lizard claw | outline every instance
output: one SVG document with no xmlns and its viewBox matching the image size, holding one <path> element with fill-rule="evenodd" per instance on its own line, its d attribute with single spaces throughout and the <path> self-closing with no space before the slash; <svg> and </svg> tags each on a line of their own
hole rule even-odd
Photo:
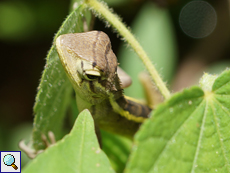
<svg viewBox="0 0 230 173">
<path fill-rule="evenodd" d="M 38 151 L 32 148 L 32 144 L 30 141 L 26 146 L 25 141 L 26 140 L 21 140 L 19 143 L 19 147 L 29 158 L 33 159 L 39 154 L 43 152 L 45 150 L 38 150 Z M 55 136 L 53 132 L 49 131 L 48 133 L 48 137 L 50 141 L 50 142 L 48 141 L 46 136 L 43 134 L 42 133 L 41 137 L 46 146 L 46 148 L 47 148 L 56 143 Z"/>
</svg>

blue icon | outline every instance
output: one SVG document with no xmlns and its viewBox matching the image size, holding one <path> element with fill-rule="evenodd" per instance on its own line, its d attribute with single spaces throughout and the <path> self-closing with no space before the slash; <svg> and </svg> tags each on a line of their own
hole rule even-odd
<svg viewBox="0 0 230 173">
<path fill-rule="evenodd" d="M 15 159 L 13 155 L 9 154 L 8 154 L 4 156 L 3 160 L 4 164 L 8 166 L 12 166 L 16 171 L 18 168 L 14 163 L 15 163 Z"/>
</svg>

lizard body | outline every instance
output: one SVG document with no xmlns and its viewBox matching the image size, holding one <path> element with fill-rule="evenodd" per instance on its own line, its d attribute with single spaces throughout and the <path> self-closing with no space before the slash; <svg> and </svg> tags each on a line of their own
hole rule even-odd
<svg viewBox="0 0 230 173">
<path fill-rule="evenodd" d="M 94 119 L 96 127 L 131 138 L 138 129 L 140 125 L 148 116 L 151 110 L 148 106 L 135 101 L 123 95 L 123 87 L 117 72 L 118 65 L 116 57 L 111 48 L 111 43 L 109 38 L 103 31 L 89 31 L 91 32 L 68 34 L 62 35 L 57 38 L 56 43 L 57 50 L 62 64 L 74 88 L 76 95 L 77 104 L 79 111 L 86 109 L 90 111 Z"/>
</svg>

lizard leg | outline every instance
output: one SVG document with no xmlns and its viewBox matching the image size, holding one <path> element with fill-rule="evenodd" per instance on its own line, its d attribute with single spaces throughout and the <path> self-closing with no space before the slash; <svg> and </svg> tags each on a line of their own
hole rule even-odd
<svg viewBox="0 0 230 173">
<path fill-rule="evenodd" d="M 28 157 L 32 159 L 36 157 L 36 156 L 44 151 L 45 150 L 40 150 L 36 151 L 36 150 L 32 148 L 32 143 L 30 143 L 26 145 L 24 140 L 23 140 L 19 142 L 19 147 Z M 54 132 L 49 131 L 48 133 L 48 137 L 50 141 L 50 143 L 47 138 L 43 133 L 42 135 L 42 137 L 41 135 L 43 141 L 46 145 L 47 147 L 45 148 L 47 148 L 56 143 L 55 136 L 53 133 Z"/>
<path fill-rule="evenodd" d="M 144 89 L 147 102 L 147 104 L 150 108 L 154 109 L 156 105 L 157 105 L 162 102 L 163 102 L 163 98 L 159 91 L 158 92 L 157 88 L 152 81 L 151 78 L 147 72 L 141 72 L 138 77 L 139 77 L 139 79 Z"/>
</svg>

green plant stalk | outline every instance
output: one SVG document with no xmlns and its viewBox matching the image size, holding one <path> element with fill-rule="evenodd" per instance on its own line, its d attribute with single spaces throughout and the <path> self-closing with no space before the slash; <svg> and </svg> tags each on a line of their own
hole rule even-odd
<svg viewBox="0 0 230 173">
<path fill-rule="evenodd" d="M 85 0 L 85 2 L 88 6 L 89 8 L 93 10 L 95 14 L 101 16 L 107 20 L 118 32 L 121 36 L 125 38 L 125 39 L 131 46 L 138 55 L 146 67 L 157 87 L 161 93 L 164 97 L 166 99 L 170 97 L 170 93 L 165 84 L 162 80 L 160 76 L 152 63 L 143 49 L 139 43 L 131 33 L 125 26 L 118 17 L 109 10 L 107 6 L 102 3 L 97 1 L 98 0 Z"/>
</svg>

